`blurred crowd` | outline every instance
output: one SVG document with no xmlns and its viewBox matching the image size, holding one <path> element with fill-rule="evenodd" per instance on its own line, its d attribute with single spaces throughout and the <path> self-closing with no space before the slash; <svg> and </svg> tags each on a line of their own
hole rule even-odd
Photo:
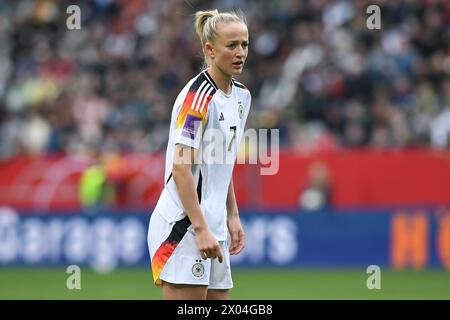
<svg viewBox="0 0 450 320">
<path fill-rule="evenodd" d="M 76 153 L 92 148 L 107 152 L 148 152 L 165 150 L 171 111 L 176 96 L 187 81 L 201 70 L 202 58 L 200 45 L 193 28 L 193 14 L 196 10 L 215 8 L 223 9 L 240 8 L 247 17 L 250 35 L 250 53 L 240 80 L 252 91 L 253 101 L 248 127 L 280 129 L 280 144 L 304 151 L 346 147 L 402 148 L 428 146 L 445 149 L 450 143 L 450 2 L 446 0 L 351 1 L 311 0 L 218 0 L 214 1 L 186 0 L 108 0 L 75 1 L 81 10 L 81 30 L 69 30 L 65 22 L 70 15 L 65 10 L 75 2 L 66 0 L 0 0 L 0 158 L 8 158 L 19 154 Z M 381 30 L 369 30 L 366 24 L 369 14 L 365 11 L 370 4 L 377 4 L 381 9 Z"/>
</svg>

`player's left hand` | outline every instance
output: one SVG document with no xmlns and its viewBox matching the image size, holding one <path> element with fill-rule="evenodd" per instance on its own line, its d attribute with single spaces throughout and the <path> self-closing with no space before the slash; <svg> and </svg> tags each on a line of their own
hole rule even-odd
<svg viewBox="0 0 450 320">
<path fill-rule="evenodd" d="M 231 240 L 229 249 L 230 255 L 235 255 L 241 252 L 245 245 L 245 235 L 240 220 L 239 215 L 233 215 L 227 219 L 227 225 L 231 236 Z"/>
</svg>

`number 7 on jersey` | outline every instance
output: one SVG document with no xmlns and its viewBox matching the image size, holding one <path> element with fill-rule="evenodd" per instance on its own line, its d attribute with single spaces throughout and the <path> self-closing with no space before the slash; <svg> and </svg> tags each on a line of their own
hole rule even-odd
<svg viewBox="0 0 450 320">
<path fill-rule="evenodd" d="M 229 146 L 228 147 L 228 151 L 231 151 L 231 147 L 233 142 L 236 137 L 236 133 L 237 127 L 235 126 L 230 126 L 230 129 L 232 136 L 230 140 Z"/>
</svg>

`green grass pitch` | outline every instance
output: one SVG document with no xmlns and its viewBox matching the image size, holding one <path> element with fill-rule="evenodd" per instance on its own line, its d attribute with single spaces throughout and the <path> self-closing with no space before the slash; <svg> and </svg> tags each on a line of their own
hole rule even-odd
<svg viewBox="0 0 450 320">
<path fill-rule="evenodd" d="M 253 299 L 257 300 L 296 299 L 450 299 L 450 272 L 442 269 L 429 269 L 422 271 L 396 271 L 381 268 L 381 289 L 375 289 L 369 290 L 366 285 L 366 281 L 369 276 L 364 268 L 322 268 L 318 269 L 302 268 L 237 268 L 233 270 L 234 288 L 231 293 L 231 299 Z M 0 299 L 157 299 L 161 299 L 161 290 L 152 285 L 150 269 L 140 268 L 120 268 L 109 274 L 99 274 L 86 267 L 81 267 L 81 290 L 67 290 L 66 281 L 69 276 L 63 267 L 44 268 L 18 267 L 0 267 Z"/>
</svg>

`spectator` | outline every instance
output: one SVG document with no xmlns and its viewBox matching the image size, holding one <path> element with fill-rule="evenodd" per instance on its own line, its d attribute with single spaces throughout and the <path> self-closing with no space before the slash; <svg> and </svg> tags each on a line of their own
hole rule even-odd
<svg viewBox="0 0 450 320">
<path fill-rule="evenodd" d="M 94 162 L 85 169 L 80 178 L 79 187 L 79 195 L 81 205 L 87 214 L 92 214 L 98 213 L 112 203 L 114 199 L 114 190 L 108 181 L 107 171 L 105 166 L 98 151 L 94 151 Z"/>
<path fill-rule="evenodd" d="M 316 211 L 321 210 L 326 208 L 330 205 L 331 195 L 331 186 L 328 173 L 328 169 L 325 163 L 320 161 L 314 161 L 309 167 L 308 173 L 307 184 L 301 192 L 299 200 L 300 208 L 306 211 Z"/>
<path fill-rule="evenodd" d="M 308 150 L 322 149 L 323 139 L 329 144 L 350 147 L 404 148 L 418 146 L 432 146 L 444 149 L 446 145 L 446 109 L 449 105 L 450 45 L 450 4 L 447 0 L 390 2 L 380 3 L 382 15 L 382 30 L 368 30 L 366 26 L 366 8 L 373 3 L 369 1 L 256 1 L 218 0 L 213 4 L 218 7 L 239 6 L 247 14 L 252 40 L 250 44 L 252 53 L 246 70 L 241 76 L 254 94 L 254 127 L 281 128 L 281 145 L 303 150 L 305 143 L 295 137 L 305 136 L 311 127 L 320 129 L 321 138 L 308 142 Z M 37 1 L 0 1 L 0 159 L 26 153 L 77 152 L 94 143 L 101 146 L 101 152 L 148 152 L 164 150 L 168 137 L 167 125 L 170 121 L 170 107 L 183 83 L 202 66 L 194 32 L 186 32 L 185 28 L 192 28 L 192 8 L 188 3 L 173 0 L 79 1 L 82 17 L 81 30 L 67 30 L 65 9 L 73 3 L 68 0 L 54 1 L 41 0 Z M 207 9 L 208 1 L 192 0 L 192 6 Z"/>
</svg>

